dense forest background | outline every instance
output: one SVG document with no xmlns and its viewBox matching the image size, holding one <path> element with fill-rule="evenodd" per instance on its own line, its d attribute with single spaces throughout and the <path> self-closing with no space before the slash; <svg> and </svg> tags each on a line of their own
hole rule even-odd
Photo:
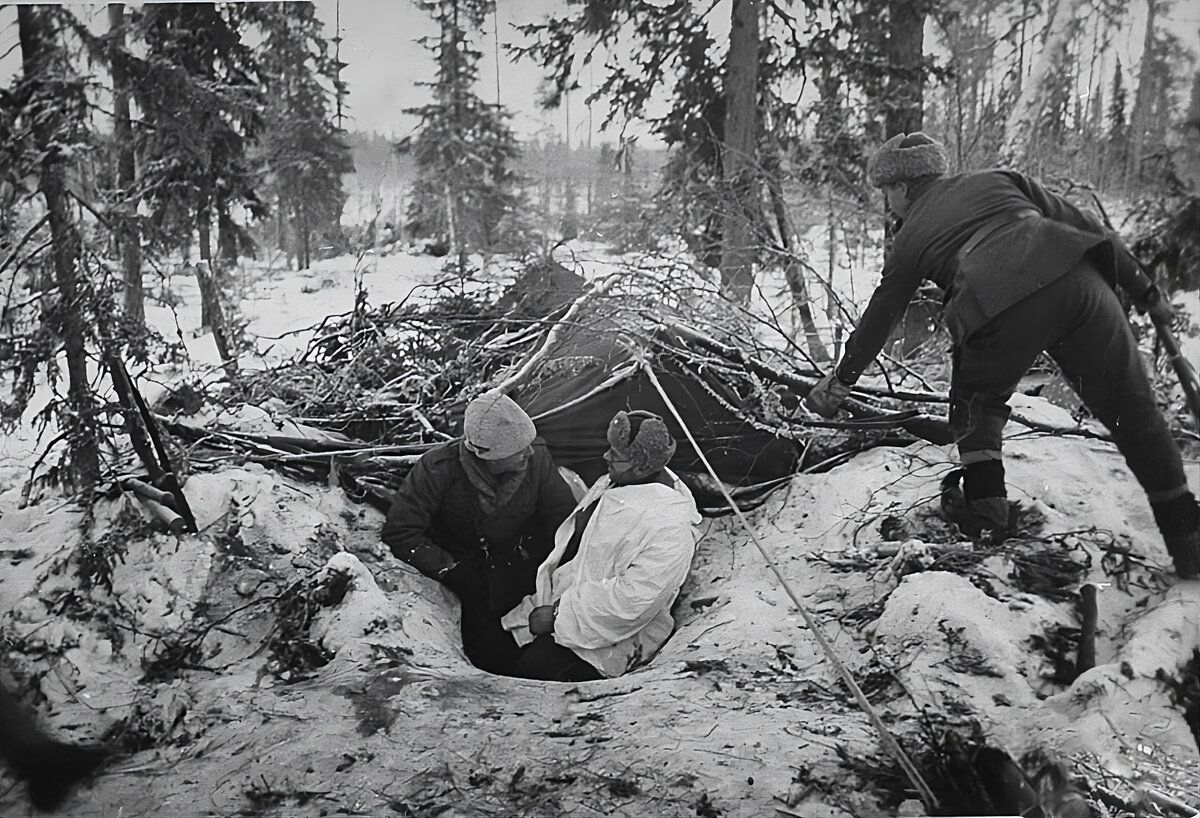
<svg viewBox="0 0 1200 818">
<path fill-rule="evenodd" d="M 406 111 L 418 125 L 409 135 L 349 133 L 346 117 L 355 92 L 344 81 L 340 30 L 329 31 L 310 2 L 109 4 L 103 17 L 65 6 L 10 7 L 6 60 L 19 54 L 20 68 L 0 91 L 0 283 L 7 292 L 1 353 L 9 386 L 2 417 L 16 424 L 43 376 L 66 388 L 41 417 L 61 432 L 63 482 L 87 489 L 105 471 L 102 441 L 123 433 L 144 447 L 124 365 L 167 359 L 179 350 L 145 326 L 150 277 L 180 270 L 196 275 L 205 315 L 230 380 L 239 377 L 239 339 L 233 271 L 258 258 L 303 270 L 322 256 L 375 252 L 383 242 L 446 255 L 447 271 L 470 277 L 498 253 L 527 259 L 570 239 L 590 240 L 616 252 L 682 251 L 716 276 L 729 301 L 746 304 L 765 272 L 783 275 L 808 330 L 814 321 L 809 293 L 824 291 L 828 314 L 837 312 L 832 286 L 835 251 L 884 241 L 881 203 L 864 179 L 866 158 L 889 135 L 923 129 L 947 144 L 954 172 L 1002 164 L 1043 177 L 1053 187 L 1109 212 L 1169 288 L 1195 288 L 1200 86 L 1194 47 L 1176 31 L 1187 7 L 1162 0 L 921 0 L 658 2 L 585 0 L 518 26 L 512 40 L 486 54 L 484 32 L 496 27 L 492 0 L 416 0 L 435 33 L 420 40 L 433 71 L 395 80 L 423 88 L 425 102 Z M 565 141 L 571 123 L 518 139 L 503 94 L 480 80 L 484 60 L 535 65 L 543 77 L 540 102 L 550 110 L 579 94 L 609 139 Z M 1145 29 L 1138 61 L 1122 64 L 1112 44 L 1135 21 Z M 814 230 L 827 245 L 826 269 L 813 263 Z"/>
</svg>

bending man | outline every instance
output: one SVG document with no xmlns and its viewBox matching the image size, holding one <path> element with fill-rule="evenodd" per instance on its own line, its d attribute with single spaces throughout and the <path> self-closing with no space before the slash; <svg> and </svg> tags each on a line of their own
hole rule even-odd
<svg viewBox="0 0 1200 818">
<path fill-rule="evenodd" d="M 585 681 L 618 676 L 653 657 L 675 628 L 669 611 L 690 568 L 695 546 L 694 525 L 701 521 L 689 489 L 666 467 L 677 446 L 662 419 L 650 412 L 621 412 L 614 416 L 608 429 L 608 474 L 600 477 L 556 534 L 554 551 L 537 571 L 537 591 L 504 617 L 504 625 L 524 647 L 516 675 L 548 681 Z"/>
<path fill-rule="evenodd" d="M 942 145 L 920 132 L 890 138 L 868 162 L 870 182 L 883 190 L 888 208 L 902 221 L 878 285 L 837 367 L 823 378 L 805 400 L 811 410 L 830 418 L 879 351 L 924 276 L 944 291 L 944 316 L 954 343 L 950 417 L 964 470 L 967 517 L 961 524 L 967 533 L 1006 528 L 1009 509 L 1001 453 L 1002 431 L 1010 412 L 1007 402 L 1039 353 L 1048 352 L 1085 405 L 1106 427 L 1147 496 L 1179 578 L 1196 578 L 1200 569 L 1200 509 L 1187 485 L 1179 450 L 1158 407 L 1134 337 L 1113 287 L 1121 286 L 1137 306 L 1159 318 L 1170 320 L 1173 310 L 1120 241 L 1096 219 L 1022 174 L 997 170 L 946 177 L 948 162 Z"/>
<path fill-rule="evenodd" d="M 500 624 L 500 616 L 533 589 L 536 569 L 553 548 L 554 532 L 575 506 L 574 495 L 559 473 L 528 415 L 510 398 L 494 389 L 473 400 L 465 411 L 463 440 L 449 442 L 427 452 L 412 469 L 396 496 L 380 536 L 396 556 L 452 590 L 460 598 L 463 647 L 470 662 L 490 673 L 513 674 L 519 648 Z"/>
</svg>

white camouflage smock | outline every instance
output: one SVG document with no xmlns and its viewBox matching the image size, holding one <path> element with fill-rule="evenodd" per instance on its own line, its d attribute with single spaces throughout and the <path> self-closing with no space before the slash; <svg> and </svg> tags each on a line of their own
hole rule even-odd
<svg viewBox="0 0 1200 818">
<path fill-rule="evenodd" d="M 538 569 L 536 590 L 501 620 L 521 646 L 534 639 L 528 628 L 528 617 L 534 606 L 558 603 L 553 635 L 555 642 L 572 650 L 606 677 L 615 677 L 650 659 L 670 636 L 675 624 L 669 610 L 688 573 L 695 547 L 695 525 L 701 521 L 692 494 L 677 476 L 667 470 L 672 486 L 656 483 L 613 487 L 607 475 L 600 477 L 575 508 L 577 512 L 600 500 L 581 538 L 577 556 L 562 566 L 558 565 L 574 533 L 578 513 L 572 513 L 556 532 L 554 550 Z"/>
</svg>

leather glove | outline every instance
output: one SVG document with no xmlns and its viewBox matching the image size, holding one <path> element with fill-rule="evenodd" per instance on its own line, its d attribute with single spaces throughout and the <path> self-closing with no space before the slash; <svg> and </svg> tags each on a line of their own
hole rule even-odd
<svg viewBox="0 0 1200 818">
<path fill-rule="evenodd" d="M 1151 284 L 1149 288 L 1135 300 L 1135 306 L 1141 311 L 1145 313 L 1155 322 L 1170 326 L 1174 319 L 1174 308 L 1168 299 L 1164 298 L 1159 288 L 1155 284 Z"/>
<path fill-rule="evenodd" d="M 831 370 L 814 386 L 805 399 L 805 405 L 811 411 L 825 418 L 832 418 L 851 391 L 851 386 L 844 383 L 837 378 L 835 370 Z"/>
</svg>

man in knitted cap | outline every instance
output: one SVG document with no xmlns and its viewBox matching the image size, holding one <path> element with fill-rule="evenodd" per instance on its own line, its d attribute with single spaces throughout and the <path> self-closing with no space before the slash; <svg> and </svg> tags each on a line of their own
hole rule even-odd
<svg viewBox="0 0 1200 818">
<path fill-rule="evenodd" d="M 397 493 L 380 536 L 395 556 L 454 591 L 461 603 L 461 630 L 465 655 L 478 667 L 491 673 L 512 674 L 519 648 L 500 625 L 500 616 L 534 588 L 535 571 L 552 549 L 554 533 L 575 506 L 575 497 L 555 466 L 531 419 L 515 401 L 494 389 L 469 402 L 465 414 L 463 439 L 439 445 L 422 456 Z"/>
<path fill-rule="evenodd" d="M 524 647 L 516 675 L 548 681 L 585 681 L 618 676 L 653 657 L 675 628 L 669 611 L 688 573 L 695 546 L 694 526 L 700 519 L 689 489 L 666 467 L 677 447 L 663 420 L 652 412 L 620 412 L 613 417 L 608 430 L 608 474 L 600 477 L 556 533 L 554 550 L 538 570 L 536 591 L 504 617 L 503 624 Z"/>
<path fill-rule="evenodd" d="M 882 189 L 888 207 L 900 221 L 878 285 L 837 366 L 818 383 L 805 402 L 812 411 L 830 418 L 878 353 L 924 276 L 944 291 L 944 318 L 953 340 L 950 422 L 958 443 L 966 507 L 958 522 L 965 532 L 1006 531 L 1009 511 L 1001 453 L 1002 431 L 1010 412 L 1007 402 L 1038 355 L 1045 351 L 1055 360 L 1086 406 L 1106 427 L 1147 496 L 1179 577 L 1192 579 L 1200 572 L 1200 508 L 1188 487 L 1179 450 L 1158 407 L 1134 337 L 1114 288 L 1121 287 L 1140 309 L 1169 322 L 1173 310 L 1118 237 L 1093 217 L 1019 172 L 996 170 L 947 177 L 948 163 L 943 146 L 921 132 L 890 138 L 867 163 L 871 184 Z"/>
</svg>

